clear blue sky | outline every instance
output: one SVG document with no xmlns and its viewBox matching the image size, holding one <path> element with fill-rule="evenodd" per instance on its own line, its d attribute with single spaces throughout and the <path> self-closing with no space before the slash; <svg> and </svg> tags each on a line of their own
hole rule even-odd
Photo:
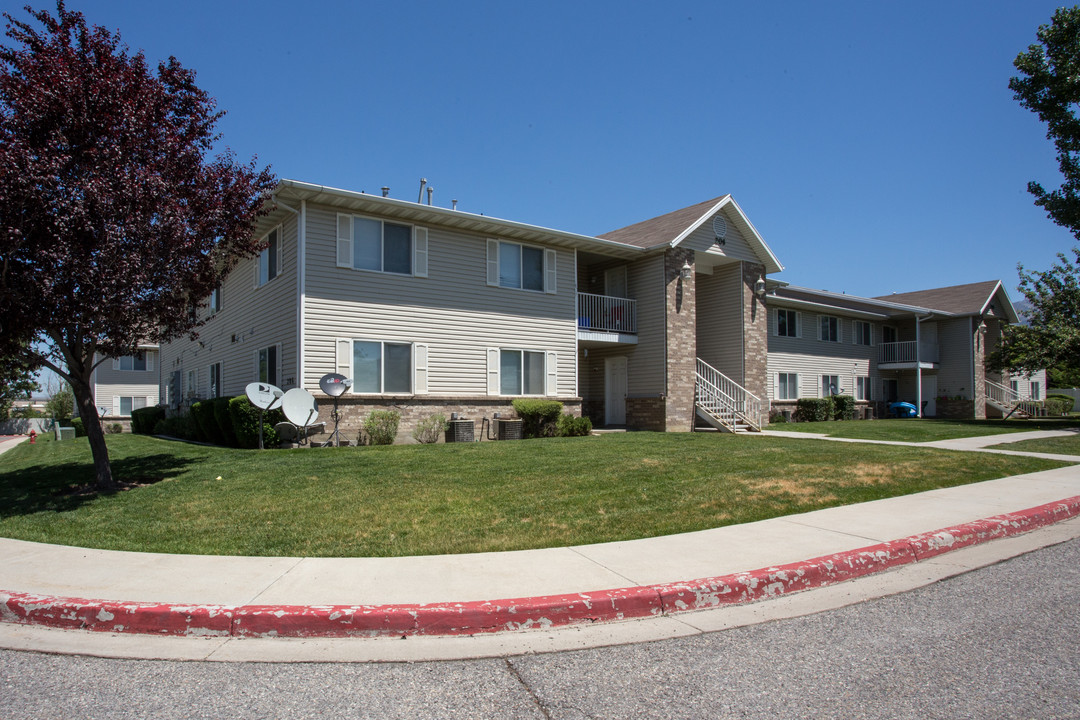
<svg viewBox="0 0 1080 720">
<path fill-rule="evenodd" d="M 1007 86 L 1016 54 L 1035 41 L 1036 26 L 1048 22 L 1057 4 L 1040 0 L 972 2 L 579 2 L 370 1 L 346 2 L 70 0 L 93 23 L 120 30 L 126 43 L 156 61 L 174 54 L 229 113 L 220 126 L 225 142 L 243 160 L 255 154 L 279 176 L 373 193 L 388 184 L 394 197 L 415 200 L 422 175 L 435 189 L 434 204 L 448 206 L 456 197 L 460 209 L 584 234 L 596 234 L 731 192 L 787 269 L 775 278 L 802 285 L 869 296 L 994 278 L 1003 280 L 1016 301 L 1017 262 L 1042 270 L 1076 242 L 1033 205 L 1025 184 L 1034 178 L 1056 188 L 1059 180 L 1052 148 L 1038 119 L 1017 104 Z M 0 7 L 21 14 L 22 1 L 0 0 Z"/>
</svg>

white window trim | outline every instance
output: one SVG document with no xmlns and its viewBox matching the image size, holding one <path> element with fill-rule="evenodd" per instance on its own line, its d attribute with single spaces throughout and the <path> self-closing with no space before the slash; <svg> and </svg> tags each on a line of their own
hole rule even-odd
<svg viewBox="0 0 1080 720">
<path fill-rule="evenodd" d="M 207 365 L 208 389 L 208 395 L 210 399 L 223 396 L 222 382 L 223 378 L 223 362 L 220 361 Z M 218 395 L 213 395 L 213 367 L 218 367 Z"/>
<path fill-rule="evenodd" d="M 271 235 L 277 232 L 276 265 L 276 272 L 273 277 L 269 277 L 268 261 L 270 247 L 262 249 L 256 258 L 255 267 L 255 288 L 263 287 L 284 274 L 283 255 L 284 236 L 281 223 L 270 230 L 263 236 L 262 241 L 268 243 Z M 264 265 L 267 266 L 268 279 L 262 283 L 263 269 Z"/>
<path fill-rule="evenodd" d="M 833 315 L 827 315 L 823 314 L 818 316 L 818 339 L 823 342 L 841 343 L 843 334 L 843 323 L 840 317 Z M 835 340 L 824 337 L 823 320 L 836 320 L 837 335 Z"/>
<path fill-rule="evenodd" d="M 801 338 L 802 334 L 803 320 L 801 312 L 785 308 L 775 308 L 773 315 L 773 335 L 778 337 Z M 795 317 L 795 335 L 791 335 L 787 334 L 783 335 L 779 334 L 779 312 L 793 313 Z"/>
<path fill-rule="evenodd" d="M 336 266 L 360 272 L 376 273 L 404 277 L 428 277 L 429 259 L 429 233 L 428 228 L 408 223 L 360 214 L 338 213 L 336 217 Z M 380 223 L 381 236 L 380 241 L 380 269 L 358 268 L 353 265 L 354 251 L 353 244 L 354 240 L 353 223 L 355 217 Z M 385 262 L 385 226 L 387 222 L 397 225 L 410 228 L 411 242 L 410 273 L 401 273 L 381 269 Z"/>
<path fill-rule="evenodd" d="M 800 396 L 799 392 L 800 388 L 799 377 L 799 373 L 795 372 L 781 372 L 776 374 L 775 380 L 776 396 L 776 400 L 797 400 Z M 793 377 L 795 385 L 794 397 L 781 397 L 781 376 Z M 788 385 L 788 395 L 790 395 L 790 379 Z"/>
<path fill-rule="evenodd" d="M 529 243 L 522 243 L 514 241 L 488 238 L 486 242 L 486 267 L 487 285 L 494 287 L 498 287 L 503 289 L 537 293 L 552 294 L 557 294 L 557 251 L 552 249 Z M 521 248 L 531 248 L 541 250 L 543 254 L 543 266 L 541 270 L 542 275 L 543 289 L 539 290 L 529 288 L 500 285 L 499 276 L 499 250 L 500 244 L 515 245 Z"/>
<path fill-rule="evenodd" d="M 198 367 L 186 371 L 184 378 L 185 380 L 184 397 L 188 399 L 196 397 L 198 393 L 199 377 Z M 194 382 L 192 382 L 192 378 L 194 378 Z"/>
<path fill-rule="evenodd" d="M 873 347 L 875 344 L 875 329 L 873 323 L 867 321 L 853 320 L 852 344 L 859 345 L 865 347 Z M 869 343 L 861 343 L 862 334 L 861 328 L 863 326 L 869 327 Z"/>
<path fill-rule="evenodd" d="M 836 393 L 838 395 L 843 394 L 840 380 L 841 376 L 837 374 L 820 374 L 819 394 L 820 393 L 819 397 L 830 397 L 826 393 L 825 384 L 826 378 L 835 379 Z"/>
<path fill-rule="evenodd" d="M 265 382 L 270 383 L 269 378 L 265 381 L 261 380 L 259 376 L 260 364 L 260 353 L 272 347 L 276 348 L 276 365 L 275 369 L 276 381 L 276 386 L 280 387 L 283 373 L 282 370 L 283 366 L 282 347 L 282 343 L 273 343 L 273 344 L 260 347 L 255 349 L 254 354 L 254 369 L 253 376 L 257 382 Z"/>
<path fill-rule="evenodd" d="M 855 380 L 855 400 L 862 401 L 873 402 L 873 384 L 871 376 L 857 376 Z"/>
<path fill-rule="evenodd" d="M 354 381 L 348 392 L 351 395 L 379 396 L 394 396 L 427 394 L 429 360 L 428 355 L 428 345 L 405 341 L 357 337 L 358 338 L 340 338 L 335 341 L 337 359 L 337 372 Z M 355 342 L 378 343 L 380 347 L 380 388 L 385 387 L 385 344 L 410 346 L 410 372 L 411 388 L 409 392 L 393 391 L 389 392 L 382 390 L 375 392 L 358 390 L 353 372 L 353 347 Z M 418 370 L 423 370 L 423 391 L 418 390 Z M 423 348 L 424 358 L 419 367 L 417 361 L 418 347 Z"/>
<path fill-rule="evenodd" d="M 495 348 L 487 348 L 487 374 L 488 380 L 487 387 L 489 395 L 496 395 L 504 397 L 549 397 L 558 395 L 558 352 L 546 351 L 529 348 L 507 346 Z M 501 382 L 501 354 L 503 350 L 524 353 L 534 353 L 542 355 L 545 363 L 544 370 L 544 392 L 540 394 L 533 393 L 507 394 L 502 393 Z M 524 368 L 522 368 L 522 377 L 524 377 Z M 524 362 L 524 354 L 521 361 Z"/>
</svg>

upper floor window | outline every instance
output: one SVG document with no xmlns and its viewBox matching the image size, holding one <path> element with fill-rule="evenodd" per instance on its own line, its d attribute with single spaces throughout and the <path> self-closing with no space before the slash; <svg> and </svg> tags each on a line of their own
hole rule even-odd
<svg viewBox="0 0 1080 720">
<path fill-rule="evenodd" d="M 799 327 L 799 314 L 796 310 L 778 309 L 776 312 L 776 332 L 778 336 L 795 337 L 800 337 L 801 333 Z"/>
<path fill-rule="evenodd" d="M 897 342 L 897 330 L 894 326 L 882 326 L 882 343 L 890 343 Z"/>
<path fill-rule="evenodd" d="M 135 355 L 124 356 L 113 359 L 112 366 L 114 370 L 131 371 L 144 371 L 153 370 L 153 362 L 149 353 L 143 352 Z"/>
<path fill-rule="evenodd" d="M 221 292 L 220 285 L 211 291 L 209 302 L 209 314 L 215 314 L 221 310 Z"/>
<path fill-rule="evenodd" d="M 854 321 L 854 340 L 855 344 L 864 345 L 868 346 L 873 344 L 872 323 L 864 321 Z"/>
<path fill-rule="evenodd" d="M 549 249 L 505 241 L 487 240 L 487 281 L 489 285 L 551 293 L 556 293 L 556 251 Z"/>
<path fill-rule="evenodd" d="M 428 237 L 426 228 L 345 214 L 337 214 L 337 266 L 342 267 L 423 277 L 427 275 Z"/>
<path fill-rule="evenodd" d="M 279 225 L 269 232 L 265 239 L 267 246 L 260 253 L 258 260 L 258 272 L 257 285 L 262 286 L 279 275 L 282 268 L 282 250 L 281 229 Z"/>
<path fill-rule="evenodd" d="M 823 341 L 832 342 L 840 342 L 840 319 L 833 316 L 820 316 L 820 330 L 819 339 Z"/>
</svg>

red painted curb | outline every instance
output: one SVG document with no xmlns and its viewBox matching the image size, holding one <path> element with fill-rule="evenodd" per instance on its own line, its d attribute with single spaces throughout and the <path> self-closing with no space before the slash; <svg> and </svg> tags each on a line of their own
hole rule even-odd
<svg viewBox="0 0 1080 720">
<path fill-rule="evenodd" d="M 114 602 L 0 591 L 0 622 L 97 631 L 182 636 L 280 637 L 378 637 L 420 635 L 456 635 L 532 629 L 648 617 L 751 602 L 845 581 L 923 560 L 965 547 L 1027 532 L 1080 515 L 1080 495 L 1014 513 L 1009 513 L 884 543 L 786 565 L 685 582 L 630 587 L 586 593 L 458 603 L 380 605 L 268 606 L 236 606 Z"/>
</svg>

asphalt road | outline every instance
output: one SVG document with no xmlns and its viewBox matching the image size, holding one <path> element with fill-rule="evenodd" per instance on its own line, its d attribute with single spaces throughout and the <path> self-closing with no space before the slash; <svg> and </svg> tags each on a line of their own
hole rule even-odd
<svg viewBox="0 0 1080 720">
<path fill-rule="evenodd" d="M 1080 540 L 1074 540 L 907 593 L 833 611 L 685 639 L 584 651 L 489 660 L 383 665 L 301 664 L 282 665 L 124 661 L 0 651 L 0 718 L 139 718 L 602 718 L 916 718 L 926 720 L 941 718 L 1080 718 Z"/>
</svg>

